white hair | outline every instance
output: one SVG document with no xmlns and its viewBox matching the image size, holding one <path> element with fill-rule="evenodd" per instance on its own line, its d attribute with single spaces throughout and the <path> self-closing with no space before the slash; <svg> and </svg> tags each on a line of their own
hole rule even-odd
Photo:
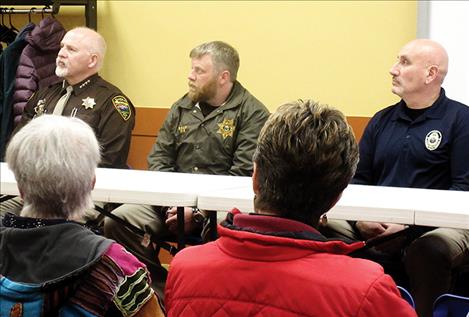
<svg viewBox="0 0 469 317">
<path fill-rule="evenodd" d="M 106 52 L 107 48 L 106 42 L 102 35 L 96 31 L 90 28 L 82 26 L 72 28 L 69 32 L 77 32 L 83 34 L 86 38 L 86 45 L 87 49 L 90 54 L 96 54 L 98 57 L 97 67 L 97 71 L 101 70 L 103 65 Z"/>
<path fill-rule="evenodd" d="M 25 216 L 43 218 L 61 218 L 76 219 L 82 216 L 84 211 L 92 206 L 91 192 L 93 188 L 95 177 L 95 171 L 100 160 L 100 148 L 92 128 L 80 119 L 53 115 L 43 115 L 34 119 L 13 136 L 7 148 L 6 155 L 6 162 L 14 174 L 20 191 L 24 200 L 24 205 L 21 215 Z"/>
</svg>

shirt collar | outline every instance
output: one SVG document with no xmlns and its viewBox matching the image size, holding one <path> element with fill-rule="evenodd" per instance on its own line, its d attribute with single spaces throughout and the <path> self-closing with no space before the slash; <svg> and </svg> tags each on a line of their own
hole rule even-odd
<svg viewBox="0 0 469 317">
<path fill-rule="evenodd" d="M 443 117 L 445 110 L 445 102 L 446 98 L 445 91 L 442 87 L 438 98 L 420 117 L 415 120 L 415 122 L 423 121 L 428 118 L 429 119 L 437 119 Z M 410 119 L 405 111 L 405 107 L 407 107 L 406 103 L 402 99 L 397 105 L 397 110 L 394 114 L 392 119 L 395 120 L 400 119 L 410 121 Z"/>
<path fill-rule="evenodd" d="M 79 95 L 93 85 L 99 77 L 99 76 L 97 73 L 93 75 L 74 85 L 73 86 L 73 94 L 75 95 Z M 66 86 L 66 82 L 64 80 L 64 84 L 63 88 L 67 87 Z"/>
</svg>

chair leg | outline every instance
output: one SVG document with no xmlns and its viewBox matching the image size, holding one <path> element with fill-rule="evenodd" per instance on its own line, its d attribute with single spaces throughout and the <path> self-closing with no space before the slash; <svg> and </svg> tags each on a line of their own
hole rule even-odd
<svg viewBox="0 0 469 317">
<path fill-rule="evenodd" d="M 185 227 L 184 220 L 184 207 L 177 207 L 177 223 L 178 229 L 177 246 L 178 250 L 182 250 L 185 246 L 185 234 L 184 225 Z"/>
</svg>

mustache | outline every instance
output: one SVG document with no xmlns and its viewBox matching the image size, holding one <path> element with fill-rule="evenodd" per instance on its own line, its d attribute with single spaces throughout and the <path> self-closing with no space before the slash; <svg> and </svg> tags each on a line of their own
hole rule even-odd
<svg viewBox="0 0 469 317">
<path fill-rule="evenodd" d="M 61 59 L 57 58 L 56 61 L 56 66 L 63 67 L 67 67 L 68 65 L 69 64 L 65 61 Z"/>
</svg>

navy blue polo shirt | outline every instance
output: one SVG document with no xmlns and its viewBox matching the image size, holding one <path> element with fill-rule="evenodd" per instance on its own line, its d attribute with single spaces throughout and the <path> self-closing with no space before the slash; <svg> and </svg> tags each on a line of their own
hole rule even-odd
<svg viewBox="0 0 469 317">
<path fill-rule="evenodd" d="M 442 88 L 440 95 L 433 105 L 413 121 L 405 111 L 406 105 L 403 100 L 396 104 L 382 110 L 375 114 L 367 126 L 359 144 L 360 160 L 352 183 L 373 185 L 437 189 L 469 190 L 469 107 L 446 97 Z"/>
</svg>

